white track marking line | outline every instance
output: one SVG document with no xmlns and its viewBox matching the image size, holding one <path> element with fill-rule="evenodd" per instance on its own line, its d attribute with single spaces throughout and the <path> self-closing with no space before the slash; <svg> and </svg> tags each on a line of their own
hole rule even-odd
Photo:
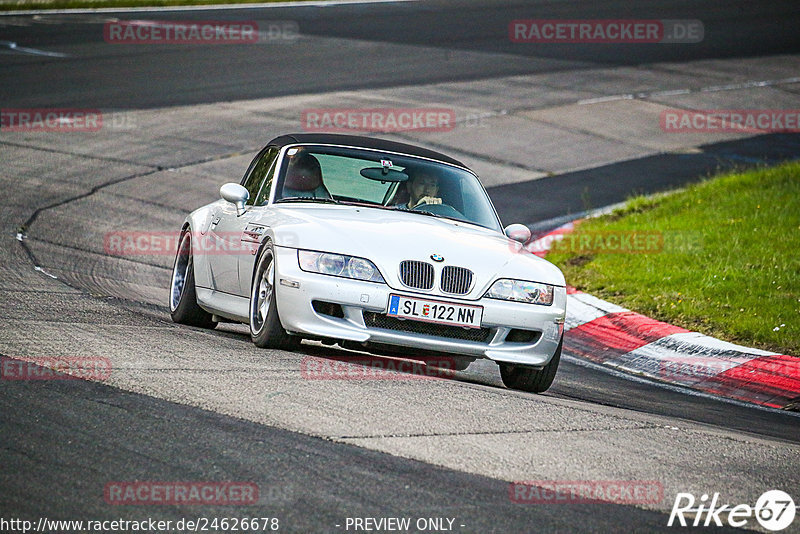
<svg viewBox="0 0 800 534">
<path fill-rule="evenodd" d="M 4 46 L 10 50 L 21 53 L 28 54 L 51 57 L 70 57 L 66 54 L 56 52 L 52 52 L 25 47 L 21 47 L 17 45 L 17 43 L 10 41 L 0 41 L 0 46 Z"/>
<path fill-rule="evenodd" d="M 579 105 L 594 104 L 622 100 L 630 100 L 635 98 L 640 95 L 636 96 L 632 94 L 622 94 L 618 95 L 612 95 L 579 100 L 577 103 Z"/>
</svg>

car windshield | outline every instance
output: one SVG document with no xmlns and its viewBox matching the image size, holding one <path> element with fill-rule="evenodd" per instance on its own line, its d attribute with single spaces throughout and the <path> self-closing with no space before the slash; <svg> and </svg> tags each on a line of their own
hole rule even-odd
<svg viewBox="0 0 800 534">
<path fill-rule="evenodd" d="M 275 203 L 312 202 L 366 205 L 383 209 L 404 210 L 414 214 L 447 218 L 467 222 L 500 231 L 500 223 L 482 186 L 473 174 L 461 168 L 415 157 L 354 148 L 303 145 L 288 148 L 279 173 Z"/>
</svg>

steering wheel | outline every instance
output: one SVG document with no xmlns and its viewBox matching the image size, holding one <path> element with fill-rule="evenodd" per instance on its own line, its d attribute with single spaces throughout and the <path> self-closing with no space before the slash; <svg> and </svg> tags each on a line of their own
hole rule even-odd
<svg viewBox="0 0 800 534">
<path fill-rule="evenodd" d="M 465 217 L 458 210 L 447 204 L 421 204 L 412 208 L 412 211 L 423 211 L 437 215 L 449 217 L 460 218 Z"/>
</svg>

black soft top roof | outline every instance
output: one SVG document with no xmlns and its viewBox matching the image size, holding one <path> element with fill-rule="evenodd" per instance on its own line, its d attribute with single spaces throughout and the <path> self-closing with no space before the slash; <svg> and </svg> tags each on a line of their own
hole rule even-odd
<svg viewBox="0 0 800 534">
<path fill-rule="evenodd" d="M 280 136 L 270 141 L 269 145 L 281 147 L 292 144 L 302 143 L 315 144 L 331 144 L 361 147 L 422 157 L 462 167 L 466 167 L 463 163 L 450 157 L 435 151 L 408 144 L 363 136 L 321 133 L 294 133 Z"/>
</svg>

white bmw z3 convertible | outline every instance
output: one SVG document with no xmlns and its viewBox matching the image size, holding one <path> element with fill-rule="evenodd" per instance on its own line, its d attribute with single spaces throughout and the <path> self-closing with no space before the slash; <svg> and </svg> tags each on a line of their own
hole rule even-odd
<svg viewBox="0 0 800 534">
<path fill-rule="evenodd" d="M 171 279 L 170 314 L 176 323 L 213 328 L 220 320 L 248 323 L 253 342 L 259 347 L 290 348 L 304 338 L 375 352 L 398 351 L 406 358 L 446 353 L 463 368 L 479 357 L 497 361 L 506 387 L 540 393 L 550 387 L 560 361 L 566 308 L 565 277 L 556 266 L 527 252 L 522 245 L 532 237 L 529 228 L 517 223 L 503 228 L 488 195 L 475 174 L 458 161 L 437 152 L 405 144 L 364 137 L 327 134 L 291 134 L 273 139 L 253 160 L 240 183 L 227 183 L 220 188 L 221 199 L 190 213 L 183 225 Z"/>
</svg>

